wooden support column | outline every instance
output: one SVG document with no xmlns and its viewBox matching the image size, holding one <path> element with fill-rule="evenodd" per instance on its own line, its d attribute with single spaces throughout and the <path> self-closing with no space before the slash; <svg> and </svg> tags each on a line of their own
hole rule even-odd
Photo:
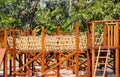
<svg viewBox="0 0 120 77">
<path fill-rule="evenodd" d="M 57 54 L 57 63 L 59 63 L 61 58 L 61 54 L 62 54 L 60 50 Z M 57 68 L 57 77 L 60 77 L 60 66 L 61 66 L 60 64 Z M 60 35 L 60 26 L 58 26 L 57 29 L 57 35 Z"/>
<path fill-rule="evenodd" d="M 16 33 L 14 29 L 13 31 L 13 53 L 14 53 L 13 57 L 14 55 L 13 60 L 13 71 L 16 71 L 16 58 L 15 60 L 16 56 L 16 42 L 15 44 L 16 40 L 15 37 L 17 36 L 15 35 Z M 16 76 L 14 73 L 14 77 Z"/>
<path fill-rule="evenodd" d="M 37 63 L 38 62 L 34 61 L 32 63 L 32 73 L 33 71 L 32 76 L 35 76 L 35 68 Z M 36 35 L 35 30 L 32 30 L 32 36 L 35 36 Z M 34 55 L 36 55 L 38 54 L 34 51 L 33 50 Z"/>
<path fill-rule="evenodd" d="M 23 54 L 21 52 L 19 55 L 19 68 L 22 66 L 23 62 Z M 19 34 L 19 36 L 22 36 L 22 31 L 20 29 Z M 18 72 L 22 73 L 23 71 L 23 69 Z"/>
<path fill-rule="evenodd" d="M 87 77 L 90 77 L 91 76 L 90 73 L 91 62 L 90 51 L 88 49 L 87 54 Z"/>
<path fill-rule="evenodd" d="M 90 72 L 91 68 L 90 70 L 91 66 L 91 58 L 90 49 L 88 49 L 87 52 L 87 76 L 90 77 L 91 76 Z M 91 45 L 90 40 L 91 42 L 90 31 L 90 26 L 91 25 L 87 24 L 87 47 L 90 48 L 90 43 Z"/>
<path fill-rule="evenodd" d="M 41 69 L 41 73 L 44 73 L 45 69 L 45 51 L 44 53 L 45 49 L 44 38 L 44 26 L 42 26 L 42 33 L 41 31 L 42 39 L 42 56 Z M 44 76 L 45 75 L 41 76 L 44 77 Z"/>
<path fill-rule="evenodd" d="M 8 77 L 8 71 L 7 73 L 8 69 L 8 57 L 7 44 L 7 30 L 5 30 L 4 33 L 4 48 L 6 48 L 6 50 L 4 58 L 4 77 Z"/>
<path fill-rule="evenodd" d="M 76 77 L 79 77 L 79 25 L 80 24 L 76 23 L 76 53 L 75 57 L 76 61 L 76 71 L 75 69 L 76 73 Z"/>
<path fill-rule="evenodd" d="M 27 61 L 27 55 L 28 54 L 24 53 L 24 62 L 26 65 Z M 24 36 L 27 36 L 27 32 L 25 30 L 24 32 Z M 24 67 L 24 72 L 28 71 L 27 70 L 27 67 Z"/>
<path fill-rule="evenodd" d="M 28 77 L 30 77 L 31 73 L 31 68 L 29 67 L 31 67 L 29 63 L 27 70 L 28 72 Z M 27 54 L 27 58 L 29 62 L 30 60 L 30 55 L 31 51 L 30 50 Z M 27 32 L 27 36 L 28 36 L 32 35 L 30 33 L 30 29 L 28 29 Z M 31 61 L 31 63 L 32 63 L 32 62 Z"/>
<path fill-rule="evenodd" d="M 119 69 L 119 62 L 120 64 L 119 59 L 119 47 L 118 49 L 119 43 L 119 22 L 117 20 L 115 28 L 115 44 L 117 47 L 115 53 L 116 51 L 116 61 L 115 59 L 116 67 L 115 66 L 116 71 L 115 76 L 118 77 L 119 77 L 120 70 Z"/>
<path fill-rule="evenodd" d="M 10 76 L 12 76 L 12 71 L 13 67 L 12 69 L 13 64 L 12 66 L 13 62 L 12 64 L 13 60 L 12 62 L 13 58 L 12 55 L 12 51 L 10 51 L 10 56 L 9 67 L 10 71 L 9 72 Z M 12 36 L 12 31 L 10 31 L 10 36 Z"/>
<path fill-rule="evenodd" d="M 96 23 L 92 22 L 92 77 L 94 73 L 95 63 L 95 54 L 94 45 L 95 41 L 94 43 L 95 35 L 95 28 L 94 30 L 95 26 L 95 24 Z"/>
</svg>

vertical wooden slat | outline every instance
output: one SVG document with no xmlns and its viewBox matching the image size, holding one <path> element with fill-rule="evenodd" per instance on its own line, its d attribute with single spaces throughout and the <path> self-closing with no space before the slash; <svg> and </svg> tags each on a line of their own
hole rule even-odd
<svg viewBox="0 0 120 77">
<path fill-rule="evenodd" d="M 111 44 L 110 38 L 111 40 L 111 33 L 110 35 L 111 31 L 111 28 L 109 24 L 108 27 L 108 46 L 112 45 Z"/>
<path fill-rule="evenodd" d="M 45 49 L 44 38 L 44 26 L 42 26 L 42 33 L 41 31 L 42 39 L 42 58 L 41 69 L 41 73 L 44 73 L 45 69 L 45 51 L 44 53 Z M 43 77 L 44 77 L 44 76 L 43 75 Z"/>
<path fill-rule="evenodd" d="M 76 23 L 76 53 L 75 57 L 76 61 L 76 77 L 79 77 L 79 25 L 80 24 Z"/>
<path fill-rule="evenodd" d="M 103 33 L 104 44 L 103 42 L 104 46 L 107 46 L 107 27 L 105 23 L 103 24 L 104 26 L 104 33 L 103 31 L 104 35 Z"/>
<path fill-rule="evenodd" d="M 95 24 L 96 23 L 92 22 L 92 75 L 94 75 L 94 71 L 95 63 L 95 54 L 94 45 L 95 41 L 94 43 L 95 36 L 95 32 L 94 27 L 95 29 Z"/>
<path fill-rule="evenodd" d="M 113 35 L 113 24 L 111 27 L 111 46 L 113 46 L 113 38 L 114 40 Z"/>
</svg>

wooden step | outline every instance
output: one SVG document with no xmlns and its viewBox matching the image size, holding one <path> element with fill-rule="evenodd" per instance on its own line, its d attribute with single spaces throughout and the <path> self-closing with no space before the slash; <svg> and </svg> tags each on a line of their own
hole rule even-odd
<svg viewBox="0 0 120 77">
<path fill-rule="evenodd" d="M 100 50 L 100 52 L 106 52 L 107 54 L 107 50 Z"/>
<path fill-rule="evenodd" d="M 97 72 L 104 72 L 104 70 L 102 69 L 96 69 Z"/>
<path fill-rule="evenodd" d="M 106 56 L 101 56 L 98 58 L 106 58 Z"/>
<path fill-rule="evenodd" d="M 103 76 L 92 76 L 95 77 L 105 77 Z"/>
<path fill-rule="evenodd" d="M 98 58 L 103 59 L 101 58 L 106 59 L 106 56 L 101 56 Z M 97 60 L 97 57 L 96 58 Z"/>
<path fill-rule="evenodd" d="M 102 69 L 96 69 L 97 72 L 104 72 L 104 70 Z"/>
</svg>

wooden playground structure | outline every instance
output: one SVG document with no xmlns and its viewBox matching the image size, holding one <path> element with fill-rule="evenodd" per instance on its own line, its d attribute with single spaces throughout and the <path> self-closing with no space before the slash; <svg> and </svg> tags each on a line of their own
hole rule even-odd
<svg viewBox="0 0 120 77">
<path fill-rule="evenodd" d="M 64 68 L 68 70 L 72 70 L 74 74 L 75 72 L 76 77 L 97 77 L 96 74 L 99 71 L 103 73 L 99 76 L 101 77 L 105 77 L 108 68 L 112 69 L 115 74 L 115 77 L 119 77 L 120 72 L 120 58 L 119 53 L 120 47 L 120 38 L 119 40 L 120 34 L 120 20 L 106 20 L 102 21 L 93 21 L 88 23 L 86 27 L 86 32 L 82 32 L 80 31 L 80 27 L 78 23 L 76 23 L 76 32 L 71 34 L 61 34 L 60 31 L 60 26 L 58 26 L 56 30 L 56 34 L 45 34 L 45 29 L 43 25 L 41 28 L 41 34 L 37 36 L 35 30 L 25 30 L 27 31 L 18 30 L 12 29 L 14 30 L 0 30 L 0 46 L 1 48 L 0 53 L 1 53 L 3 48 L 6 51 L 4 57 L 4 64 L 3 62 L 4 70 L 4 77 L 8 77 L 8 68 L 9 70 L 9 75 L 14 77 L 19 76 L 25 76 L 29 77 L 33 76 L 44 77 L 54 77 L 52 76 L 60 77 L 60 70 Z M 97 33 L 97 27 L 101 27 L 101 32 Z M 78 72 L 83 71 L 84 71 L 85 75 L 82 75 Z"/>
</svg>

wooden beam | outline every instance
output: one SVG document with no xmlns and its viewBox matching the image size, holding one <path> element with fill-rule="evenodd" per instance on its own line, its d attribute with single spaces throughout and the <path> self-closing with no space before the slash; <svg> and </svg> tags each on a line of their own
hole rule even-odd
<svg viewBox="0 0 120 77">
<path fill-rule="evenodd" d="M 57 52 L 57 63 L 59 63 L 61 58 L 61 54 L 62 54 L 60 50 L 58 54 Z M 60 69 L 61 65 L 60 64 L 57 68 L 57 77 L 60 77 Z M 60 35 L 60 26 L 57 26 L 57 35 Z M 58 43 L 58 45 L 59 45 L 59 44 Z"/>
<path fill-rule="evenodd" d="M 41 31 L 42 39 L 42 54 L 43 52 L 42 57 L 41 69 L 41 73 L 44 73 L 45 69 L 45 52 L 44 54 L 45 49 L 44 38 L 44 26 L 42 26 L 42 33 Z M 43 75 L 42 77 L 44 77 Z"/>
<path fill-rule="evenodd" d="M 90 51 L 88 49 L 87 54 L 87 77 L 90 77 L 90 72 L 91 62 L 90 55 Z"/>
<path fill-rule="evenodd" d="M 38 60 L 36 59 L 40 57 L 42 53 L 40 53 L 37 55 L 25 64 L 22 66 L 17 70 L 12 73 L 13 75 L 20 71 L 21 70 L 33 61 L 36 60 Z"/>
<path fill-rule="evenodd" d="M 95 62 L 95 51 L 92 47 L 92 75 L 94 74 Z M 94 30 L 95 26 L 95 24 L 96 23 L 92 22 L 92 46 L 93 48 L 95 43 L 94 41 L 95 37 L 95 28 Z"/>
<path fill-rule="evenodd" d="M 119 72 L 120 74 L 119 69 L 119 62 L 120 64 L 119 59 L 119 48 L 116 48 L 116 61 L 115 59 L 116 63 L 115 61 L 116 65 L 116 71 L 115 76 L 118 77 L 119 77 Z M 115 39 L 116 37 L 115 42 L 116 42 L 115 45 L 118 46 L 119 46 L 119 22 L 116 22 L 115 31 Z"/>
</svg>

